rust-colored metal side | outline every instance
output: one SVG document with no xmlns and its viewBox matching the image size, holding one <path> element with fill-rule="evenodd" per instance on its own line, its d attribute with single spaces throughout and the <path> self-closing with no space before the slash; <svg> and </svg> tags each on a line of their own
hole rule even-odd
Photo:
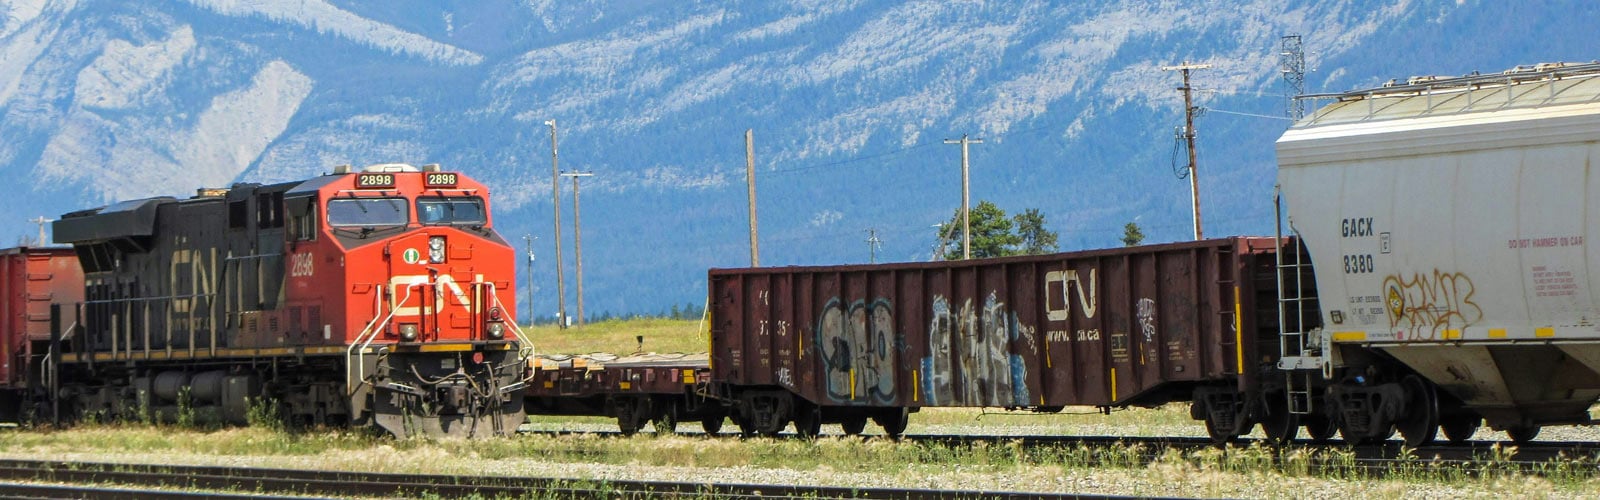
<svg viewBox="0 0 1600 500">
<path fill-rule="evenodd" d="M 968 406 L 1019 407 L 1151 405 L 1188 398 L 1196 386 L 1238 384 L 1241 390 L 1254 387 L 1257 371 L 1277 353 L 1263 318 L 1276 314 L 1271 264 L 1276 247 L 1271 238 L 1229 238 L 1193 242 L 986 260 L 853 266 L 715 269 L 709 273 L 713 327 L 711 346 L 715 380 L 732 386 L 785 388 L 818 405 L 876 407 Z"/>
<path fill-rule="evenodd" d="M 26 386 L 29 361 L 34 353 L 36 343 L 42 345 L 50 339 L 50 304 L 62 304 L 65 308 L 82 301 L 84 296 L 84 277 L 75 254 L 70 248 L 50 247 L 18 247 L 0 250 L 0 306 L 0 388 L 20 388 Z"/>
</svg>

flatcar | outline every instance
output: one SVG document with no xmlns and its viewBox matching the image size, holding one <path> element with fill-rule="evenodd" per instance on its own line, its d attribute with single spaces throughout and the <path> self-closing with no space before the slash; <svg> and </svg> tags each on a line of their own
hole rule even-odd
<svg viewBox="0 0 1600 500">
<path fill-rule="evenodd" d="M 91 417 L 175 419 L 181 411 L 192 411 L 195 418 L 244 423 L 254 408 L 274 411 L 295 422 L 337 425 L 374 425 L 398 435 L 486 436 L 511 432 L 525 420 L 519 389 L 528 371 L 514 316 L 514 251 L 491 224 L 489 189 L 462 173 L 384 163 L 355 171 L 346 165 L 313 179 L 269 185 L 236 184 L 226 189 L 205 189 L 187 199 L 164 197 L 134 200 L 66 214 L 53 223 L 55 243 L 70 244 L 81 274 L 74 274 L 81 297 L 56 297 L 58 328 L 47 341 L 29 329 L 24 362 L 37 381 L 7 410 L 69 420 Z"/>
</svg>

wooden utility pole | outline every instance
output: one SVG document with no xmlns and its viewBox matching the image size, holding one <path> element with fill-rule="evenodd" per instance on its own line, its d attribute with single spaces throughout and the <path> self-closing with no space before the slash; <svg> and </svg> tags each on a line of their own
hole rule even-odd
<svg viewBox="0 0 1600 500">
<path fill-rule="evenodd" d="M 573 213 L 575 226 L 574 233 L 575 244 L 577 317 L 576 322 L 579 327 L 583 326 L 585 319 L 583 300 L 583 274 L 581 240 L 581 226 L 579 192 L 579 178 L 593 176 L 593 172 L 582 172 L 576 171 L 560 174 L 572 178 L 573 188 L 573 200 L 574 206 Z"/>
<path fill-rule="evenodd" d="M 960 144 L 962 148 L 961 164 L 962 178 L 962 199 L 961 206 L 963 238 L 963 260 L 971 259 L 970 245 L 969 196 L 969 144 L 983 144 L 983 139 L 969 139 L 965 133 L 960 140 L 948 139 L 944 140 L 944 144 Z"/>
<path fill-rule="evenodd" d="M 1211 64 L 1192 64 L 1186 62 L 1182 65 L 1161 67 L 1167 71 L 1180 70 L 1184 84 L 1176 89 L 1182 91 L 1184 100 L 1186 125 L 1180 137 L 1186 141 L 1188 158 L 1188 173 L 1191 183 L 1191 193 L 1193 209 L 1193 232 L 1195 241 L 1203 238 L 1201 223 L 1201 218 L 1197 171 L 1197 157 L 1195 143 L 1196 135 L 1194 125 L 1194 119 L 1197 109 L 1192 102 L 1192 87 L 1190 83 L 1190 72 L 1194 70 L 1212 68 Z"/>
<path fill-rule="evenodd" d="M 753 148 L 753 129 L 747 129 L 745 133 L 747 177 L 747 184 L 749 211 L 750 254 L 752 267 L 759 267 L 759 253 L 757 223 L 754 161 Z"/>
<path fill-rule="evenodd" d="M 552 197 L 554 215 L 553 232 L 555 248 L 554 262 L 558 281 L 558 311 L 557 318 L 558 328 L 566 328 L 566 316 L 564 286 L 564 277 L 561 252 L 561 223 L 559 187 L 560 173 L 558 162 L 557 133 L 556 120 L 552 119 L 544 123 L 549 126 L 552 149 Z"/>
</svg>

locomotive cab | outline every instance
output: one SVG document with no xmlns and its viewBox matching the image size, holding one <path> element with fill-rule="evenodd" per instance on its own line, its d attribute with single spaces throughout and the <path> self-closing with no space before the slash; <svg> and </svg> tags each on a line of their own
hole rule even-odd
<svg viewBox="0 0 1600 500">
<path fill-rule="evenodd" d="M 467 434 L 507 433 L 523 419 L 519 401 L 509 395 L 520 383 L 521 373 L 513 318 L 509 316 L 514 256 L 508 244 L 491 228 L 487 188 L 457 173 L 440 171 L 435 164 L 420 168 L 397 164 L 373 165 L 353 174 L 342 167 L 318 186 L 304 185 L 286 195 L 292 218 L 317 227 L 296 227 L 296 237 L 310 237 L 304 243 L 308 257 L 299 257 L 289 274 L 289 286 L 308 301 L 343 303 L 341 343 L 348 346 L 347 384 L 357 406 L 371 405 L 380 425 L 398 434 L 458 434 L 452 427 L 468 426 Z M 319 254 L 324 261 L 337 254 L 339 262 L 332 278 L 315 270 Z M 487 407 L 496 416 L 480 418 Z M 361 391 L 372 391 L 365 399 L 358 396 Z"/>
</svg>

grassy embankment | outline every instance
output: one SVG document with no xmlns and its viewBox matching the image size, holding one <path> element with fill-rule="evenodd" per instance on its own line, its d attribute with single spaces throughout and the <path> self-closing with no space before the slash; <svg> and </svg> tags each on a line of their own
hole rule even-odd
<svg viewBox="0 0 1600 500">
<path fill-rule="evenodd" d="M 635 336 L 644 336 L 643 352 L 665 352 L 698 353 L 707 351 L 706 338 L 699 333 L 700 320 L 649 319 L 611 320 L 576 326 L 563 330 L 552 324 L 534 326 L 524 329 L 524 338 L 530 339 L 539 354 L 585 354 L 599 352 L 618 354 L 629 354 L 640 349 Z"/>
</svg>

